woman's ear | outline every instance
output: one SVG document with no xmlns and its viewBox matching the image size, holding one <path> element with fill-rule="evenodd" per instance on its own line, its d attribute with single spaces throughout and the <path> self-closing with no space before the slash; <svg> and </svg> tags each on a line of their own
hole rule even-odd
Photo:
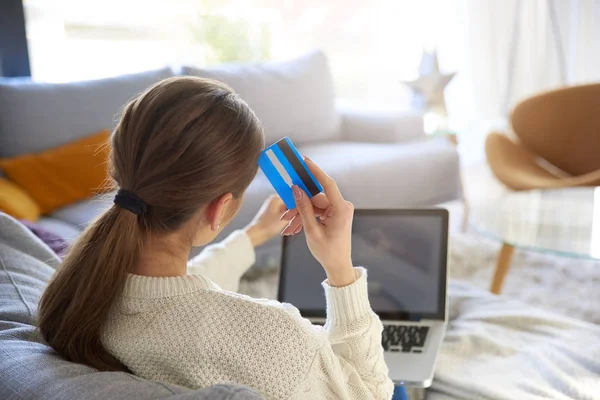
<svg viewBox="0 0 600 400">
<path fill-rule="evenodd" d="M 210 225 L 211 230 L 215 232 L 219 231 L 221 226 L 225 221 L 228 215 L 228 207 L 233 198 L 232 193 L 226 193 L 218 198 L 211 202 L 206 211 L 206 216 Z"/>
</svg>

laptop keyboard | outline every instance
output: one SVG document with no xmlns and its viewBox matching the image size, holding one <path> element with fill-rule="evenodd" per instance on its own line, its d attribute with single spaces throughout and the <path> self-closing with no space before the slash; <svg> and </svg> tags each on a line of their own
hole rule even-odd
<svg viewBox="0 0 600 400">
<path fill-rule="evenodd" d="M 400 352 L 411 352 L 420 353 L 425 343 L 429 329 L 430 327 L 422 326 L 385 325 L 382 335 L 382 344 L 385 351 Z"/>
</svg>

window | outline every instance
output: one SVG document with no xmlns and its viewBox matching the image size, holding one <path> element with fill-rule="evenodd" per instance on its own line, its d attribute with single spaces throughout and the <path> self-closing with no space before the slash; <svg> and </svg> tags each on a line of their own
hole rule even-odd
<svg viewBox="0 0 600 400">
<path fill-rule="evenodd" d="M 57 82 L 97 78 L 181 64 L 208 65 L 224 62 L 276 60 L 293 57 L 314 48 L 324 48 L 330 60 L 339 96 L 367 100 L 408 104 L 409 92 L 399 81 L 416 77 L 421 53 L 424 48 L 437 47 L 445 69 L 456 70 L 460 61 L 460 33 L 453 2 L 442 0 L 417 1 L 394 0 L 251 0 L 60 0 L 49 2 L 45 0 L 24 0 L 33 79 Z"/>
</svg>

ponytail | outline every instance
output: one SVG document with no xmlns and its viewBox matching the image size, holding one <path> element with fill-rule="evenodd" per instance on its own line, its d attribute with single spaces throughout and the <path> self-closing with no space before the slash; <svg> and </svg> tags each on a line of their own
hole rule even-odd
<svg viewBox="0 0 600 400">
<path fill-rule="evenodd" d="M 40 301 L 38 318 L 39 328 L 42 335 L 49 345 L 69 361 L 88 364 L 102 371 L 127 371 L 126 367 L 106 351 L 102 343 L 102 330 L 112 308 L 122 292 L 126 280 L 127 272 L 138 261 L 141 249 L 141 233 L 138 226 L 137 215 L 113 205 L 84 231 L 73 246 L 62 263 L 57 269 Z"/>
<path fill-rule="evenodd" d="M 39 329 L 45 340 L 60 354 L 69 360 L 87 364 L 104 371 L 127 371 L 126 367 L 107 352 L 102 343 L 102 336 L 112 309 L 120 299 L 129 271 L 136 267 L 141 257 L 144 240 L 157 238 L 189 228 L 185 226 L 205 206 L 225 193 L 231 193 L 237 198 L 242 195 L 256 174 L 258 157 L 264 146 L 264 135 L 259 121 L 248 105 L 227 86 L 219 82 L 193 77 L 174 77 L 159 82 L 129 102 L 124 108 L 119 122 L 111 136 L 108 170 L 113 187 L 121 188 L 114 199 L 116 203 L 83 232 L 55 273 L 40 301 L 38 320 Z"/>
</svg>

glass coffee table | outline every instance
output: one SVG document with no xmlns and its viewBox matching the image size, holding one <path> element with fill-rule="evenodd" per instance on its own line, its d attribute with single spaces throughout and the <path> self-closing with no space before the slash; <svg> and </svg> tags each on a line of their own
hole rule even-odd
<svg viewBox="0 0 600 400">
<path fill-rule="evenodd" d="M 539 190 L 510 193 L 486 206 L 471 211 L 470 223 L 473 229 L 484 236 L 501 242 L 502 246 L 498 256 L 490 291 L 499 294 L 510 267 L 512 256 L 515 248 L 537 252 L 548 253 L 564 257 L 591 259 L 600 259 L 600 187 L 570 188 L 551 190 Z"/>
</svg>

